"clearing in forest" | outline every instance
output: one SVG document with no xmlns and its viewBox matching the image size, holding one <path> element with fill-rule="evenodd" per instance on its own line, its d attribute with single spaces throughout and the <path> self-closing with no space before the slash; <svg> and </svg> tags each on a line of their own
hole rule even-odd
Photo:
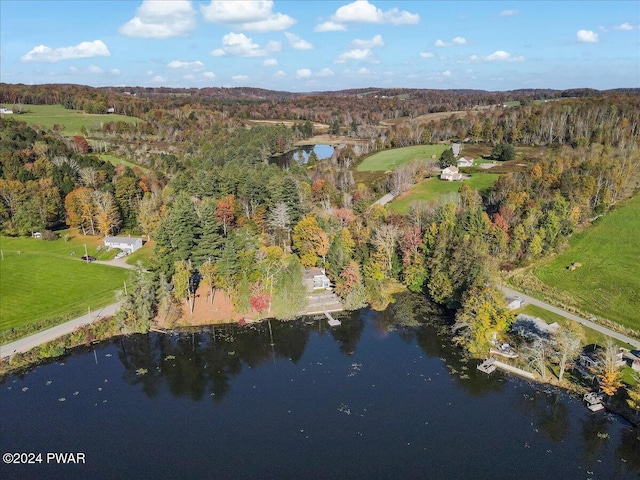
<svg viewBox="0 0 640 480">
<path fill-rule="evenodd" d="M 531 273 L 545 285 L 552 287 L 550 292 L 544 291 L 545 295 L 552 297 L 556 291 L 562 296 L 561 301 L 566 302 L 570 299 L 576 307 L 581 310 L 612 321 L 640 332 L 640 329 L 640 252 L 640 194 L 636 196 L 599 219 L 591 226 L 576 234 L 570 239 L 568 248 L 554 258 L 532 269 Z M 567 268 L 576 262 L 582 265 L 572 270 Z"/>
<path fill-rule="evenodd" d="M 115 302 L 115 291 L 121 287 L 129 272 L 125 269 L 101 264 L 83 262 L 79 259 L 85 254 L 84 245 L 87 245 L 88 254 L 100 260 L 106 260 L 114 256 L 116 251 L 97 250 L 97 246 L 102 243 L 102 239 L 97 237 L 72 238 L 67 241 L 60 239 L 54 241 L 32 238 L 20 238 L 0 237 L 0 246 L 2 257 L 0 264 L 0 331 L 58 317 L 62 321 L 87 313 L 88 308 L 94 309 Z"/>
<path fill-rule="evenodd" d="M 460 187 L 464 184 L 475 190 L 482 192 L 488 191 L 496 181 L 500 175 L 491 173 L 478 173 L 463 181 L 443 181 L 436 177 L 426 179 L 412 186 L 409 190 L 398 197 L 388 205 L 389 209 L 401 214 L 407 214 L 410 204 L 417 201 L 428 201 L 441 199 L 451 194 L 457 194 Z"/>
<path fill-rule="evenodd" d="M 37 125 L 44 130 L 52 130 L 54 125 L 58 124 L 63 127 L 62 133 L 68 136 L 80 134 L 81 127 L 84 126 L 88 131 L 101 129 L 104 123 L 122 121 L 132 124 L 136 124 L 141 119 L 117 114 L 88 114 L 82 111 L 67 109 L 60 105 L 29 105 L 25 104 L 18 108 L 14 106 L 14 115 L 10 117 L 23 121 L 29 125 Z M 24 113 L 19 114 L 20 108 Z"/>
<path fill-rule="evenodd" d="M 382 171 L 393 170 L 413 160 L 430 160 L 434 157 L 438 159 L 444 150 L 451 147 L 448 145 L 439 145 L 420 145 L 387 150 L 379 152 L 365 159 L 357 168 L 358 171 Z"/>
</svg>

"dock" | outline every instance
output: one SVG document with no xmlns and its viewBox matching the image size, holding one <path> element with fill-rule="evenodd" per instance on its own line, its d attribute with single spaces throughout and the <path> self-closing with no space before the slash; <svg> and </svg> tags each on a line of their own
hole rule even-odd
<svg viewBox="0 0 640 480">
<path fill-rule="evenodd" d="M 494 365 L 502 371 L 514 374 L 526 379 L 534 381 L 536 380 L 536 376 L 532 373 L 521 369 L 496 360 L 494 360 Z"/>
<path fill-rule="evenodd" d="M 329 312 L 325 311 L 323 312 L 327 319 L 330 326 L 337 326 L 341 325 L 341 322 L 338 320 L 334 319 L 332 315 Z"/>
<path fill-rule="evenodd" d="M 487 358 L 482 364 L 478 365 L 477 369 L 487 374 L 489 374 L 493 373 L 496 369 L 495 360 L 492 358 Z"/>
<path fill-rule="evenodd" d="M 597 412 L 602 410 L 605 408 L 602 402 L 603 400 L 602 395 L 597 394 L 593 392 L 591 392 L 584 395 L 583 399 L 587 404 L 588 409 L 592 412 Z"/>
</svg>

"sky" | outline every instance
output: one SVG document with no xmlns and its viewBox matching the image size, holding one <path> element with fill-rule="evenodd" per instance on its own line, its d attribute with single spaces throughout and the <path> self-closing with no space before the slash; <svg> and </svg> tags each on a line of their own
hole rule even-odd
<svg viewBox="0 0 640 480">
<path fill-rule="evenodd" d="M 293 92 L 303 92 L 375 87 L 504 90 L 527 88 L 609 88 L 640 87 L 640 1 L 526 1 L 522 2 L 456 1 L 321 1 L 307 0 L 285 1 L 91 0 L 58 1 L 0 0 L 0 81 L 7 83 L 72 83 L 96 86 L 231 87 L 246 86 Z"/>
</svg>

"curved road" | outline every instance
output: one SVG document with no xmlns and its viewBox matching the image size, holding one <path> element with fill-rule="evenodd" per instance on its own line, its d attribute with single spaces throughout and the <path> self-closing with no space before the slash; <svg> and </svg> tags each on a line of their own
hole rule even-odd
<svg viewBox="0 0 640 480">
<path fill-rule="evenodd" d="M 640 349 L 640 341 L 634 338 L 630 337 L 588 320 L 549 304 L 536 299 L 523 293 L 514 290 L 503 286 L 498 287 L 509 297 L 518 297 L 526 303 L 532 304 L 559 315 L 579 323 L 592 329 Z"/>
</svg>

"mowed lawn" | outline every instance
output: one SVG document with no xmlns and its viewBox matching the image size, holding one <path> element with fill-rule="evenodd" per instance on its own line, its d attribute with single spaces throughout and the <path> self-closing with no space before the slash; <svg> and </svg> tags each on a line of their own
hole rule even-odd
<svg viewBox="0 0 640 480">
<path fill-rule="evenodd" d="M 496 181 L 500 175 L 487 173 L 475 173 L 470 178 L 460 182 L 454 182 L 444 181 L 434 177 L 426 179 L 413 186 L 406 192 L 401 195 L 388 205 L 389 209 L 401 214 L 406 214 L 411 203 L 417 201 L 425 201 L 436 200 L 445 196 L 448 194 L 457 193 L 461 185 L 465 184 L 474 190 L 481 192 L 488 191 Z"/>
<path fill-rule="evenodd" d="M 640 331 L 640 194 L 598 220 L 595 224 L 571 238 L 568 248 L 552 260 L 533 269 L 532 273 L 544 283 L 573 296 L 576 304 L 580 309 Z M 571 271 L 566 268 L 573 262 L 580 262 L 583 266 Z"/>
<path fill-rule="evenodd" d="M 358 171 L 380 171 L 393 170 L 415 159 L 422 160 L 430 160 L 434 155 L 437 160 L 444 150 L 451 147 L 448 145 L 419 145 L 382 151 L 375 154 L 365 159 L 357 168 Z"/>
<path fill-rule="evenodd" d="M 22 325 L 55 317 L 72 318 L 86 313 L 89 306 L 92 310 L 114 302 L 116 290 L 122 287 L 128 273 L 125 269 L 93 263 L 88 264 L 78 259 L 84 254 L 84 242 L 80 239 L 48 241 L 29 238 L 13 238 L 1 237 L 0 242 L 3 257 L 0 261 L 0 331 Z M 94 238 L 92 243 L 87 245 L 89 255 L 98 256 Z"/>
<path fill-rule="evenodd" d="M 14 113 L 11 117 L 17 120 L 23 121 L 30 125 L 37 125 L 46 130 L 51 130 L 55 123 L 64 126 L 63 134 L 68 136 L 80 134 L 81 127 L 84 126 L 87 130 L 100 129 L 103 123 L 108 122 L 124 121 L 133 124 L 137 123 L 140 119 L 123 115 L 115 114 L 87 114 L 82 111 L 66 109 L 61 105 L 23 105 L 22 108 L 25 113 L 21 114 Z"/>
</svg>

